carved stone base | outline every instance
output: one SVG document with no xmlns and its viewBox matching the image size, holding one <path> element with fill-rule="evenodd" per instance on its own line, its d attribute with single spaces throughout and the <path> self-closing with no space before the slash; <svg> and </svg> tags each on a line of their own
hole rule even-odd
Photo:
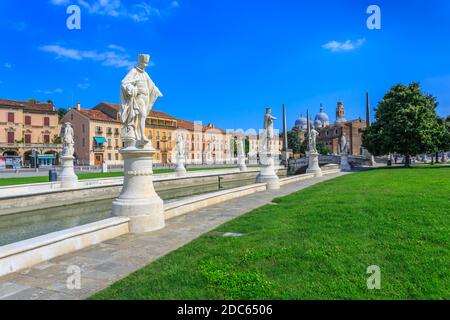
<svg viewBox="0 0 450 320">
<path fill-rule="evenodd" d="M 165 220 L 162 200 L 155 191 L 153 183 L 152 156 L 157 152 L 152 147 L 147 146 L 143 148 L 128 147 L 120 151 L 124 159 L 124 183 L 122 191 L 120 195 L 113 203 L 113 207 L 112 212 L 113 216 L 122 216 L 130 218 L 130 233 L 142 233 L 149 232 L 161 229 L 165 227 Z"/>
<path fill-rule="evenodd" d="M 322 171 L 319 165 L 319 153 L 308 153 L 309 163 L 306 173 L 311 173 L 315 175 L 315 177 L 322 177 L 323 175 Z"/>
<path fill-rule="evenodd" d="M 238 156 L 238 166 L 241 172 L 246 172 L 248 169 L 246 164 L 246 160 L 245 156 Z"/>
<path fill-rule="evenodd" d="M 267 183 L 268 190 L 275 190 L 280 189 L 279 177 L 277 175 L 275 171 L 274 160 L 273 155 L 269 154 L 260 154 L 260 174 L 257 176 L 256 181 L 258 183 Z"/>
<path fill-rule="evenodd" d="M 185 176 L 187 173 L 187 171 L 184 164 L 185 162 L 185 161 L 184 157 L 178 157 L 177 160 L 177 165 L 174 171 L 177 177 L 178 176 Z"/>
<path fill-rule="evenodd" d="M 340 167 L 341 171 L 347 171 L 347 172 L 352 170 L 352 169 L 349 163 L 348 159 L 348 155 L 346 154 L 342 155 L 341 154 L 341 158 Z"/>
<path fill-rule="evenodd" d="M 78 178 L 74 171 L 74 164 L 73 166 L 74 157 L 72 156 L 66 156 L 62 155 L 60 158 L 62 163 L 62 170 L 59 176 L 59 180 L 61 183 L 61 188 L 68 189 L 76 188 L 78 185 Z"/>
</svg>

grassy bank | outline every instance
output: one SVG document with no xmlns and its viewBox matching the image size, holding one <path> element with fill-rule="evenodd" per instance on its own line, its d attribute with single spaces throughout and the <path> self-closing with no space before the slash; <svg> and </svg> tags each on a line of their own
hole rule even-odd
<svg viewBox="0 0 450 320">
<path fill-rule="evenodd" d="M 275 205 L 267 205 L 226 224 L 140 270 L 92 297 L 92 299 L 373 299 L 450 299 L 450 218 L 450 167 L 421 167 L 408 169 L 400 168 L 366 171 L 344 176 L 309 188 L 286 197 L 274 200 Z M 367 268 L 374 264 L 381 268 L 381 290 L 368 290 L 367 285 Z M 239 232 L 245 236 L 233 238 L 219 236 L 219 232 Z"/>
</svg>

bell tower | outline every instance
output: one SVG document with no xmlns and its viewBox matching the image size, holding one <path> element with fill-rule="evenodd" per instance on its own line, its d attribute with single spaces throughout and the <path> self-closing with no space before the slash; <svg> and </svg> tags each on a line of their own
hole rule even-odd
<svg viewBox="0 0 450 320">
<path fill-rule="evenodd" d="M 336 112 L 336 123 L 346 122 L 345 115 L 345 110 L 343 102 L 340 100 L 337 105 Z"/>
</svg>

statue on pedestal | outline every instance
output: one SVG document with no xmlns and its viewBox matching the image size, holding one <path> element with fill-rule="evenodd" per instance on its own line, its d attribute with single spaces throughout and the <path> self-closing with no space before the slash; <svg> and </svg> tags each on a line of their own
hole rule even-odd
<svg viewBox="0 0 450 320">
<path fill-rule="evenodd" d="M 66 156 L 73 156 L 74 152 L 74 131 L 71 125 L 72 124 L 68 122 L 66 123 L 65 123 L 63 139 L 63 155 Z"/>
<path fill-rule="evenodd" d="M 62 139 L 63 145 L 63 152 L 60 157 L 62 165 L 62 169 L 58 179 L 61 183 L 61 187 L 67 189 L 76 188 L 78 185 L 78 178 L 74 170 L 74 131 L 72 127 L 71 123 L 67 122 L 64 127 L 64 131 Z"/>
<path fill-rule="evenodd" d="M 271 115 L 271 108 L 266 108 L 266 113 L 264 117 L 264 124 L 263 126 L 264 130 L 262 140 L 262 151 L 270 153 L 272 150 L 272 143 L 274 139 L 274 120 L 277 120 L 277 118 Z"/>
<path fill-rule="evenodd" d="M 129 217 L 129 229 L 131 233 L 143 233 L 158 230 L 165 226 L 165 219 L 163 201 L 155 191 L 153 183 L 153 166 L 152 157 L 157 151 L 152 148 L 150 142 L 145 135 L 146 120 L 155 102 L 162 94 L 145 71 L 150 61 L 150 55 L 140 54 L 137 66 L 133 68 L 121 82 L 120 91 L 121 100 L 120 119 L 124 126 L 122 137 L 126 147 L 120 151 L 124 160 L 124 184 L 119 196 L 113 203 L 112 216 Z"/>
<path fill-rule="evenodd" d="M 145 70 L 150 61 L 150 56 L 146 54 L 140 54 L 138 58 L 138 63 L 134 68 L 130 70 L 126 77 L 122 80 L 120 93 L 121 99 L 120 117 L 123 124 L 124 124 L 123 139 L 127 142 L 127 146 L 145 146 L 150 142 L 145 135 L 145 128 L 146 120 L 151 110 L 157 99 L 163 96 L 160 91 L 153 82 Z"/>
<path fill-rule="evenodd" d="M 344 133 L 343 133 L 340 139 L 340 143 L 339 147 L 340 149 L 340 153 L 341 155 L 345 154 L 347 155 L 349 150 L 348 145 L 348 143 Z"/>
<path fill-rule="evenodd" d="M 310 153 L 318 153 L 317 148 L 317 136 L 320 134 L 313 128 L 311 128 L 308 141 L 308 149 Z"/>
<path fill-rule="evenodd" d="M 181 133 L 179 133 L 177 137 L 177 158 L 184 157 L 185 151 L 184 147 L 184 143 L 183 138 Z"/>
</svg>

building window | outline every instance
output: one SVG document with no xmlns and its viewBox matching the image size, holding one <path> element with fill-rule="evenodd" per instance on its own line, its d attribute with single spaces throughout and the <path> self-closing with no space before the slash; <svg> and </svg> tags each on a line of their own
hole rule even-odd
<svg viewBox="0 0 450 320">
<path fill-rule="evenodd" d="M 108 153 L 108 161 L 111 161 L 112 160 L 112 156 L 111 153 Z"/>
<path fill-rule="evenodd" d="M 74 118 L 74 115 L 72 113 L 71 115 L 71 119 L 73 122 Z"/>
<path fill-rule="evenodd" d="M 14 132 L 8 132 L 7 136 L 8 144 L 13 144 L 15 141 Z"/>
<path fill-rule="evenodd" d="M 82 124 L 82 132 L 85 133 L 85 124 Z"/>
<path fill-rule="evenodd" d="M 8 114 L 8 122 L 10 123 L 14 123 L 15 121 L 14 113 L 10 112 Z"/>
<path fill-rule="evenodd" d="M 82 141 L 82 146 L 85 147 L 86 143 L 85 142 L 85 138 L 83 138 Z"/>
<path fill-rule="evenodd" d="M 115 160 L 118 161 L 119 159 L 119 154 L 115 154 Z"/>
<path fill-rule="evenodd" d="M 31 125 L 31 116 L 25 116 L 25 125 Z"/>
<path fill-rule="evenodd" d="M 119 148 L 119 140 L 117 139 L 115 139 L 115 144 L 116 148 Z"/>
<path fill-rule="evenodd" d="M 112 134 L 112 129 L 113 128 L 109 127 L 107 129 L 107 134 L 110 135 Z"/>
<path fill-rule="evenodd" d="M 50 135 L 46 134 L 45 136 L 44 134 L 44 144 L 49 144 L 50 142 Z"/>
<path fill-rule="evenodd" d="M 117 128 L 115 128 L 114 133 L 115 135 L 119 135 L 119 129 Z"/>
<path fill-rule="evenodd" d="M 25 143 L 27 144 L 31 144 L 31 134 L 25 134 Z"/>
<path fill-rule="evenodd" d="M 50 118 L 48 117 L 44 117 L 44 126 L 48 126 L 46 127 L 50 126 Z"/>
<path fill-rule="evenodd" d="M 101 127 L 99 126 L 97 126 L 96 129 L 96 134 L 103 134 L 103 131 Z"/>
</svg>

